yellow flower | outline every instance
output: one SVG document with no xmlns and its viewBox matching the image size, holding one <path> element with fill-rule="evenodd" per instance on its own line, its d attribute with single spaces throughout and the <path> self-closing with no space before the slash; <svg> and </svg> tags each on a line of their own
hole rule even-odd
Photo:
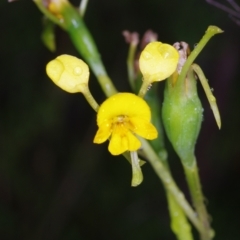
<svg viewBox="0 0 240 240">
<path fill-rule="evenodd" d="M 173 46 L 159 42 L 151 42 L 145 47 L 140 56 L 139 63 L 139 67 L 141 72 L 142 72 L 144 80 L 149 82 L 150 83 L 163 80 L 167 78 L 171 75 L 173 74 L 176 69 L 178 62 L 179 58 L 179 54 L 178 52 Z"/>
<path fill-rule="evenodd" d="M 67 55 L 61 55 L 47 64 L 46 69 L 47 74 L 55 84 L 64 90 L 70 93 L 83 92 L 88 85 L 89 75 L 89 69 L 86 63 L 79 59 L 73 56 Z"/>
<path fill-rule="evenodd" d="M 109 146 L 108 148 L 111 154 L 116 155 L 121 154 L 126 151 L 136 151 L 141 147 L 141 143 L 135 135 L 136 134 L 144 138 L 151 140 L 157 138 L 158 133 L 155 127 L 150 122 L 151 118 L 151 114 L 150 109 L 146 102 L 141 98 L 131 93 L 119 93 L 112 96 L 102 103 L 98 111 L 97 118 L 97 124 L 99 128 L 94 138 L 94 142 L 99 144 L 105 142 L 111 135 Z"/>
</svg>

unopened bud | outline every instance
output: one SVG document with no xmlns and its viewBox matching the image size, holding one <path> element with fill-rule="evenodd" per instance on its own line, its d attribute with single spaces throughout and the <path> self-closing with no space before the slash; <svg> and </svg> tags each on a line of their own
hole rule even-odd
<svg viewBox="0 0 240 240">
<path fill-rule="evenodd" d="M 139 67 L 141 72 L 142 72 L 144 80 L 149 82 L 150 83 L 157 81 L 161 81 L 167 78 L 174 73 L 175 69 L 176 70 L 179 58 L 179 54 L 176 49 L 172 46 L 168 44 L 164 44 L 160 42 L 151 42 L 145 47 L 140 56 L 139 63 Z"/>
<path fill-rule="evenodd" d="M 87 64 L 83 61 L 73 56 L 67 55 L 61 55 L 47 64 L 46 69 L 47 74 L 54 83 L 61 88 L 66 91 L 70 93 L 83 92 L 86 87 L 87 84 L 88 86 L 89 74 L 89 69 Z"/>
</svg>

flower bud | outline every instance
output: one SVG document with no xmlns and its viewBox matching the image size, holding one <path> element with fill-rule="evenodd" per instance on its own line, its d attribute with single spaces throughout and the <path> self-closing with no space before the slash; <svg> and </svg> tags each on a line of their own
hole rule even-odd
<svg viewBox="0 0 240 240">
<path fill-rule="evenodd" d="M 161 81 L 169 77 L 176 69 L 178 62 L 179 58 L 179 54 L 176 49 L 172 46 L 168 44 L 164 44 L 160 42 L 150 42 L 144 49 L 142 52 L 140 56 L 139 63 L 139 67 L 145 81 L 147 81 L 150 83 L 157 81 Z"/>
<path fill-rule="evenodd" d="M 77 58 L 69 55 L 61 55 L 47 64 L 46 69 L 47 74 L 54 83 L 61 88 L 66 91 L 70 93 L 83 92 L 87 85 L 88 85 L 89 75 L 89 69 L 87 64 L 80 59 Z"/>
</svg>

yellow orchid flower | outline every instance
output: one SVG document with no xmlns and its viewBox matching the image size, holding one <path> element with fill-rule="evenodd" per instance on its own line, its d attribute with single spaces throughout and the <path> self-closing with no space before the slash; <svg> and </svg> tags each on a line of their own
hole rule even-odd
<svg viewBox="0 0 240 240">
<path fill-rule="evenodd" d="M 139 63 L 139 67 L 141 72 L 143 76 L 143 80 L 148 82 L 150 84 L 153 82 L 157 81 L 161 81 L 167 78 L 174 73 L 175 69 L 176 70 L 179 59 L 179 54 L 178 52 L 173 46 L 159 42 L 150 42 L 144 49 L 141 54 L 140 56 Z"/>
<path fill-rule="evenodd" d="M 136 134 L 144 138 L 151 140 L 157 138 L 158 133 L 155 127 L 150 123 L 151 117 L 151 112 L 149 107 L 145 101 L 141 98 L 131 93 L 119 93 L 112 96 L 103 102 L 98 111 L 97 118 L 97 124 L 99 128 L 96 134 L 93 142 L 99 144 L 104 142 L 111 136 L 109 145 L 108 149 L 112 155 L 117 155 L 121 154 L 126 151 L 136 151 L 141 147 L 141 143 L 135 135 Z"/>
<path fill-rule="evenodd" d="M 60 55 L 55 59 L 51 61 L 47 64 L 46 69 L 47 74 L 54 83 L 61 88 L 69 93 L 84 92 L 86 88 L 87 85 L 88 87 L 89 73 L 89 69 L 87 64 L 83 61 L 82 60 L 70 55 Z"/>
</svg>

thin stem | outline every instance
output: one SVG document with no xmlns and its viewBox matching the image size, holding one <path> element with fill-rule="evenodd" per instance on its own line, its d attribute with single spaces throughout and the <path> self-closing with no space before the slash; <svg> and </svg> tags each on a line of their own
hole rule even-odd
<svg viewBox="0 0 240 240">
<path fill-rule="evenodd" d="M 92 108 L 97 112 L 99 107 L 98 103 L 96 101 L 93 97 L 87 85 L 86 86 L 82 92 L 84 96 Z"/>
<path fill-rule="evenodd" d="M 219 28 L 215 26 L 209 26 L 205 34 L 197 45 L 191 53 L 184 65 L 179 76 L 178 82 L 179 80 L 182 84 L 186 77 L 187 73 L 189 69 L 193 62 L 202 50 L 207 43 L 215 34 L 222 33 L 223 31 Z"/>
<path fill-rule="evenodd" d="M 214 115 L 216 121 L 219 128 L 220 130 L 221 126 L 221 119 L 220 115 L 216 101 L 216 99 L 212 93 L 211 89 L 208 83 L 208 81 L 205 76 L 203 72 L 200 67 L 196 64 L 193 64 L 192 67 L 193 69 L 196 73 L 197 74 L 200 81 L 202 85 L 208 100 Z"/>
<path fill-rule="evenodd" d="M 129 82 L 132 89 L 133 90 L 135 90 L 134 79 L 135 81 L 135 76 L 134 63 L 134 59 L 136 51 L 137 45 L 132 43 L 130 43 L 128 55 L 127 60 L 128 76 Z"/>
<path fill-rule="evenodd" d="M 127 61 L 128 79 L 131 87 L 134 92 L 136 92 L 136 81 L 138 76 L 138 72 L 139 72 L 136 68 L 135 64 L 135 60 L 137 47 L 139 43 L 139 34 L 136 32 L 130 32 L 126 30 L 122 32 L 126 42 L 127 43 L 129 44 L 129 48 L 128 52 Z"/>
<path fill-rule="evenodd" d="M 204 203 L 204 197 L 202 191 L 198 170 L 196 162 L 195 156 L 193 156 L 195 160 L 194 163 L 191 167 L 189 166 L 184 166 L 185 173 L 187 181 L 191 195 L 193 203 L 198 215 L 198 217 L 203 227 L 201 233 L 200 231 L 201 240 L 211 240 L 214 236 L 214 232 L 210 227 L 208 214 Z"/>
<path fill-rule="evenodd" d="M 166 193 L 168 202 L 168 206 L 171 219 L 171 228 L 172 230 L 175 234 L 178 240 L 192 240 L 194 239 L 191 231 L 191 226 L 184 212 L 181 207 L 182 206 L 179 206 L 174 197 L 166 188 Z"/>
<path fill-rule="evenodd" d="M 151 84 L 147 81 L 143 80 L 141 87 L 138 94 L 139 97 L 144 98 L 144 97 L 151 86 Z"/>
<path fill-rule="evenodd" d="M 99 83 L 106 96 L 109 97 L 117 93 L 117 91 L 112 81 L 107 74 L 97 74 L 96 72 L 96 76 Z"/>
<path fill-rule="evenodd" d="M 83 18 L 86 11 L 87 6 L 88 2 L 88 0 L 81 0 L 79 7 L 79 12 L 81 17 Z"/>
<path fill-rule="evenodd" d="M 203 227 L 201 223 L 199 221 L 195 213 L 185 198 L 183 193 L 180 191 L 168 170 L 165 168 L 158 156 L 147 141 L 143 139 L 140 139 L 144 152 L 157 175 L 162 181 L 164 185 L 165 188 L 172 194 L 176 201 L 183 210 L 186 215 L 191 221 L 198 231 L 201 232 L 203 231 Z"/>
</svg>

